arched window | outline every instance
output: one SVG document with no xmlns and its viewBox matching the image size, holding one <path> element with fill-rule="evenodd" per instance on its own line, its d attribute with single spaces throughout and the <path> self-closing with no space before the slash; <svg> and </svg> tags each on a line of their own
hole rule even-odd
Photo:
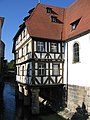
<svg viewBox="0 0 90 120">
<path fill-rule="evenodd" d="M 79 44 L 77 43 L 76 42 L 73 46 L 73 62 L 75 63 L 79 62 Z"/>
</svg>

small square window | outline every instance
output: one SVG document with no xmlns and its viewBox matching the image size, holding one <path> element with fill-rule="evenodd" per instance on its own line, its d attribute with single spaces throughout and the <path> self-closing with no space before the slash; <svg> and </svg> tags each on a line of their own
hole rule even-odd
<svg viewBox="0 0 90 120">
<path fill-rule="evenodd" d="M 46 12 L 51 14 L 52 12 L 52 8 L 48 8 L 47 6 L 46 10 L 48 11 Z"/>
<path fill-rule="evenodd" d="M 45 47 L 44 42 L 37 41 L 37 47 L 36 47 L 38 52 L 44 52 L 45 51 Z"/>
<path fill-rule="evenodd" d="M 58 47 L 57 49 L 57 43 L 52 43 L 50 44 L 51 52 L 57 52 Z"/>
<path fill-rule="evenodd" d="M 51 16 L 51 22 L 55 22 L 56 24 L 57 20 L 57 17 Z"/>
</svg>

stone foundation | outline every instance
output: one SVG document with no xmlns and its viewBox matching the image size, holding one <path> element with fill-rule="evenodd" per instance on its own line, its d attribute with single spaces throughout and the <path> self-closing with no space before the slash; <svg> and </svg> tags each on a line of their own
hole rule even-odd
<svg viewBox="0 0 90 120">
<path fill-rule="evenodd" d="M 39 108 L 39 91 L 41 90 L 37 89 L 32 89 L 32 114 L 39 114 L 40 113 Z"/>
<path fill-rule="evenodd" d="M 90 87 L 84 87 L 73 85 L 69 85 L 68 88 L 68 98 L 67 107 L 68 107 L 70 111 L 75 112 L 76 109 L 79 105 L 81 108 L 83 101 L 85 105 L 88 112 L 90 112 Z"/>
<path fill-rule="evenodd" d="M 25 106 L 29 106 L 30 104 L 30 92 L 29 87 L 25 86 L 23 86 L 24 92 L 24 104 Z"/>
</svg>

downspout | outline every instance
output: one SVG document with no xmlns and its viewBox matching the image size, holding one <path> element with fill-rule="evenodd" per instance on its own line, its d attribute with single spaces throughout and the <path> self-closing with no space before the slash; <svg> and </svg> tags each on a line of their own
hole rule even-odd
<svg viewBox="0 0 90 120">
<path fill-rule="evenodd" d="M 67 80 L 67 86 L 66 84 L 67 90 L 67 96 L 66 100 L 68 101 L 68 41 L 67 44 L 67 78 L 66 76 Z"/>
</svg>

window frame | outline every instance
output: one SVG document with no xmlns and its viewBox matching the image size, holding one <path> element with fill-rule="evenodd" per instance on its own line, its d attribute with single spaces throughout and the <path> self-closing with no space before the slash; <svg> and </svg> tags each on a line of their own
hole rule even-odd
<svg viewBox="0 0 90 120">
<path fill-rule="evenodd" d="M 22 49 L 22 58 L 24 55 L 24 48 L 22 47 L 21 51 Z"/>
<path fill-rule="evenodd" d="M 21 34 L 19 36 L 20 41 L 22 41 L 22 31 Z"/>
<path fill-rule="evenodd" d="M 37 41 L 36 44 L 36 51 L 39 52 L 45 52 L 45 42 L 39 41 Z"/>
<path fill-rule="evenodd" d="M 18 69 L 17 72 L 18 72 L 17 75 L 20 75 L 20 66 L 18 66 L 17 69 Z"/>
<path fill-rule="evenodd" d="M 55 53 L 59 52 L 58 51 L 58 43 L 52 42 L 50 44 L 50 52 Z M 55 46 L 54 47 L 54 45 L 55 45 Z"/>
<path fill-rule="evenodd" d="M 57 23 L 57 17 L 53 16 L 51 16 L 51 22 L 56 23 Z"/>
<path fill-rule="evenodd" d="M 25 38 L 25 28 L 23 31 L 23 38 Z"/>
<path fill-rule="evenodd" d="M 53 63 L 52 66 L 52 75 L 55 76 L 59 76 L 60 74 L 60 64 L 58 63 Z M 55 73 L 56 69 L 58 72 L 58 74 Z M 57 65 L 57 68 L 54 66 Z"/>
<path fill-rule="evenodd" d="M 79 43 L 75 42 L 73 45 L 73 63 L 77 63 L 80 62 L 80 47 Z"/>
<path fill-rule="evenodd" d="M 29 43 L 27 43 L 26 46 L 26 54 L 30 53 L 29 52 Z"/>
<path fill-rule="evenodd" d="M 22 66 L 22 76 L 24 76 L 24 66 Z"/>
<path fill-rule="evenodd" d="M 46 64 L 44 63 L 38 63 L 38 76 L 45 76 L 46 74 Z"/>
<path fill-rule="evenodd" d="M 52 8 L 47 7 L 47 9 L 46 7 L 47 13 L 51 14 L 52 12 Z"/>
<path fill-rule="evenodd" d="M 17 51 L 16 54 L 16 60 L 19 59 L 19 51 Z"/>
<path fill-rule="evenodd" d="M 81 19 L 80 17 L 79 19 L 78 19 L 70 24 L 71 26 L 71 30 L 74 31 L 77 27 Z"/>
<path fill-rule="evenodd" d="M 77 25 L 75 24 L 77 23 L 73 23 L 72 26 L 72 31 L 75 30 Z"/>
</svg>

